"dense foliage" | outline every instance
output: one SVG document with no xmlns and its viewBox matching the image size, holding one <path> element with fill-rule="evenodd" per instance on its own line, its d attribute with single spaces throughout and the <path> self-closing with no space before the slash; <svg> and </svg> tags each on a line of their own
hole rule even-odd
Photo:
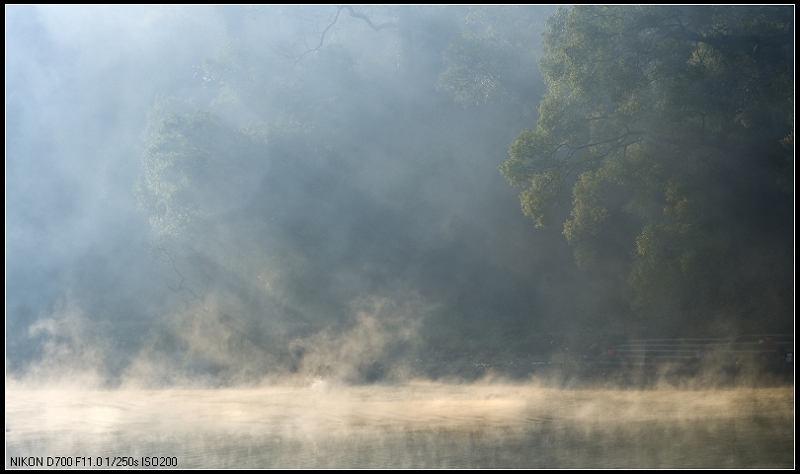
<svg viewBox="0 0 800 474">
<path fill-rule="evenodd" d="M 188 304 L 213 298 L 259 348 L 276 330 L 264 322 L 304 331 L 350 322 L 354 300 L 411 291 L 441 309 L 428 323 L 431 342 L 460 345 L 497 330 L 497 340 L 507 337 L 509 328 L 558 331 L 616 331 L 666 335 L 783 328 L 791 314 L 793 101 L 790 7 L 627 7 L 503 8 L 340 7 L 303 10 L 303 23 L 315 19 L 316 30 L 301 29 L 297 41 L 282 44 L 276 56 L 246 24 L 258 25 L 248 10 L 225 9 L 229 33 L 218 51 L 202 63 L 203 102 L 160 96 L 149 113 L 137 195 L 152 224 L 154 253 L 164 261 L 171 288 Z M 522 210 L 539 227 L 559 223 L 584 276 L 575 275 L 551 233 L 532 237 L 522 250 L 517 236 L 497 230 L 502 215 L 488 210 L 494 183 L 490 174 L 509 138 L 524 128 L 538 104 L 536 128 L 518 134 L 500 171 L 512 184 L 522 186 Z"/>
<path fill-rule="evenodd" d="M 548 90 L 541 103 L 536 128 L 519 134 L 510 149 L 510 157 L 500 168 L 510 183 L 526 187 L 520 196 L 523 211 L 539 226 L 560 222 L 579 264 L 587 267 L 620 264 L 628 268 L 631 307 L 649 325 L 674 332 L 701 331 L 712 323 L 743 323 L 752 329 L 791 315 L 793 150 L 793 9 L 789 6 L 675 6 L 605 7 L 583 6 L 560 10 L 549 20 L 541 66 Z"/>
</svg>

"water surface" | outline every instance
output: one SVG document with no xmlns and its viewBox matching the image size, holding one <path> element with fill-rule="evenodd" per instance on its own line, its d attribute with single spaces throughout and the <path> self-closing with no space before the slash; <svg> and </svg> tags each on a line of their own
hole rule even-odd
<svg viewBox="0 0 800 474">
<path fill-rule="evenodd" d="M 564 390 L 528 384 L 451 384 L 420 382 L 390 386 L 335 386 L 319 381 L 309 385 L 207 390 L 92 390 L 11 388 L 6 390 L 6 468 L 14 457 L 64 457 L 121 458 L 142 463 L 142 456 L 169 456 L 182 468 L 248 467 L 253 468 L 425 468 L 582 468 L 673 468 L 790 468 L 794 466 L 793 387 L 741 388 L 702 390 L 655 389 L 651 390 Z"/>
</svg>

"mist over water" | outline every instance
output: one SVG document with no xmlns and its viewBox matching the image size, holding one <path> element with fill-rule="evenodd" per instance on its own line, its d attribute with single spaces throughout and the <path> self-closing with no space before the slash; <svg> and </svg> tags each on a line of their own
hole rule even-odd
<svg viewBox="0 0 800 474">
<path fill-rule="evenodd" d="M 535 127 L 546 86 L 538 65 L 545 52 L 540 40 L 555 7 L 301 6 L 96 7 L 6 6 L 6 468 L 23 458 L 174 456 L 182 468 L 370 468 L 793 467 L 793 366 L 774 374 L 773 346 L 756 345 L 769 333 L 793 350 L 793 289 L 784 249 L 791 240 L 781 208 L 743 231 L 742 282 L 756 282 L 700 322 L 675 311 L 674 319 L 632 311 L 629 254 L 615 246 L 592 268 L 580 268 L 559 224 L 541 230 L 520 211 L 520 192 L 498 172 L 519 132 Z M 691 357 L 655 363 L 626 356 L 621 345 L 648 337 L 720 339 L 702 350 L 678 344 Z M 711 224 L 750 219 L 723 206 Z M 665 299 L 662 312 L 682 307 Z"/>
<path fill-rule="evenodd" d="M 705 390 L 561 390 L 533 384 L 481 383 L 465 385 L 418 382 L 389 386 L 342 387 L 319 381 L 309 387 L 287 386 L 241 389 L 195 390 L 190 389 L 89 391 L 66 389 L 56 391 L 7 390 L 6 446 L 8 456 L 26 456 L 32 453 L 110 457 L 175 456 L 180 467 L 333 468 L 357 467 L 524 468 L 645 468 L 791 467 L 793 463 L 792 388 Z"/>
</svg>

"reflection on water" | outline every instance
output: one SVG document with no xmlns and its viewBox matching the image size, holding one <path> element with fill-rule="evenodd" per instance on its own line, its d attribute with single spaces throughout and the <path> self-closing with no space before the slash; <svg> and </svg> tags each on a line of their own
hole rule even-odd
<svg viewBox="0 0 800 474">
<path fill-rule="evenodd" d="M 326 386 L 207 390 L 131 390 L 91 391 L 7 389 L 6 394 L 6 468 L 15 456 L 74 456 L 110 457 L 175 456 L 182 468 L 247 467 L 279 468 L 458 467 L 513 468 L 644 467 L 769 467 L 788 468 L 794 466 L 793 387 L 783 387 L 718 390 L 561 390 L 525 385 L 457 385 L 414 383 L 401 386 L 337 387 Z"/>
</svg>

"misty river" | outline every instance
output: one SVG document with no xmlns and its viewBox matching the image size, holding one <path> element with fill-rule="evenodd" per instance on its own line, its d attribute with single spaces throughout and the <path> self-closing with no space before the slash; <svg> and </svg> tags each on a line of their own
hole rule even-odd
<svg viewBox="0 0 800 474">
<path fill-rule="evenodd" d="M 233 389 L 111 390 L 30 389 L 16 386 L 6 390 L 6 468 L 32 465 L 77 467 L 140 466 L 156 463 L 181 468 L 793 468 L 793 386 L 696 390 L 669 388 L 645 390 L 580 389 L 564 390 L 531 384 L 411 382 L 403 385 L 339 386 L 316 380 L 312 384 Z"/>
<path fill-rule="evenodd" d="M 795 176 L 795 5 L 325 5 L 52 5 L 6 6 L 6 468 L 657 468 L 794 468 Z"/>
</svg>

